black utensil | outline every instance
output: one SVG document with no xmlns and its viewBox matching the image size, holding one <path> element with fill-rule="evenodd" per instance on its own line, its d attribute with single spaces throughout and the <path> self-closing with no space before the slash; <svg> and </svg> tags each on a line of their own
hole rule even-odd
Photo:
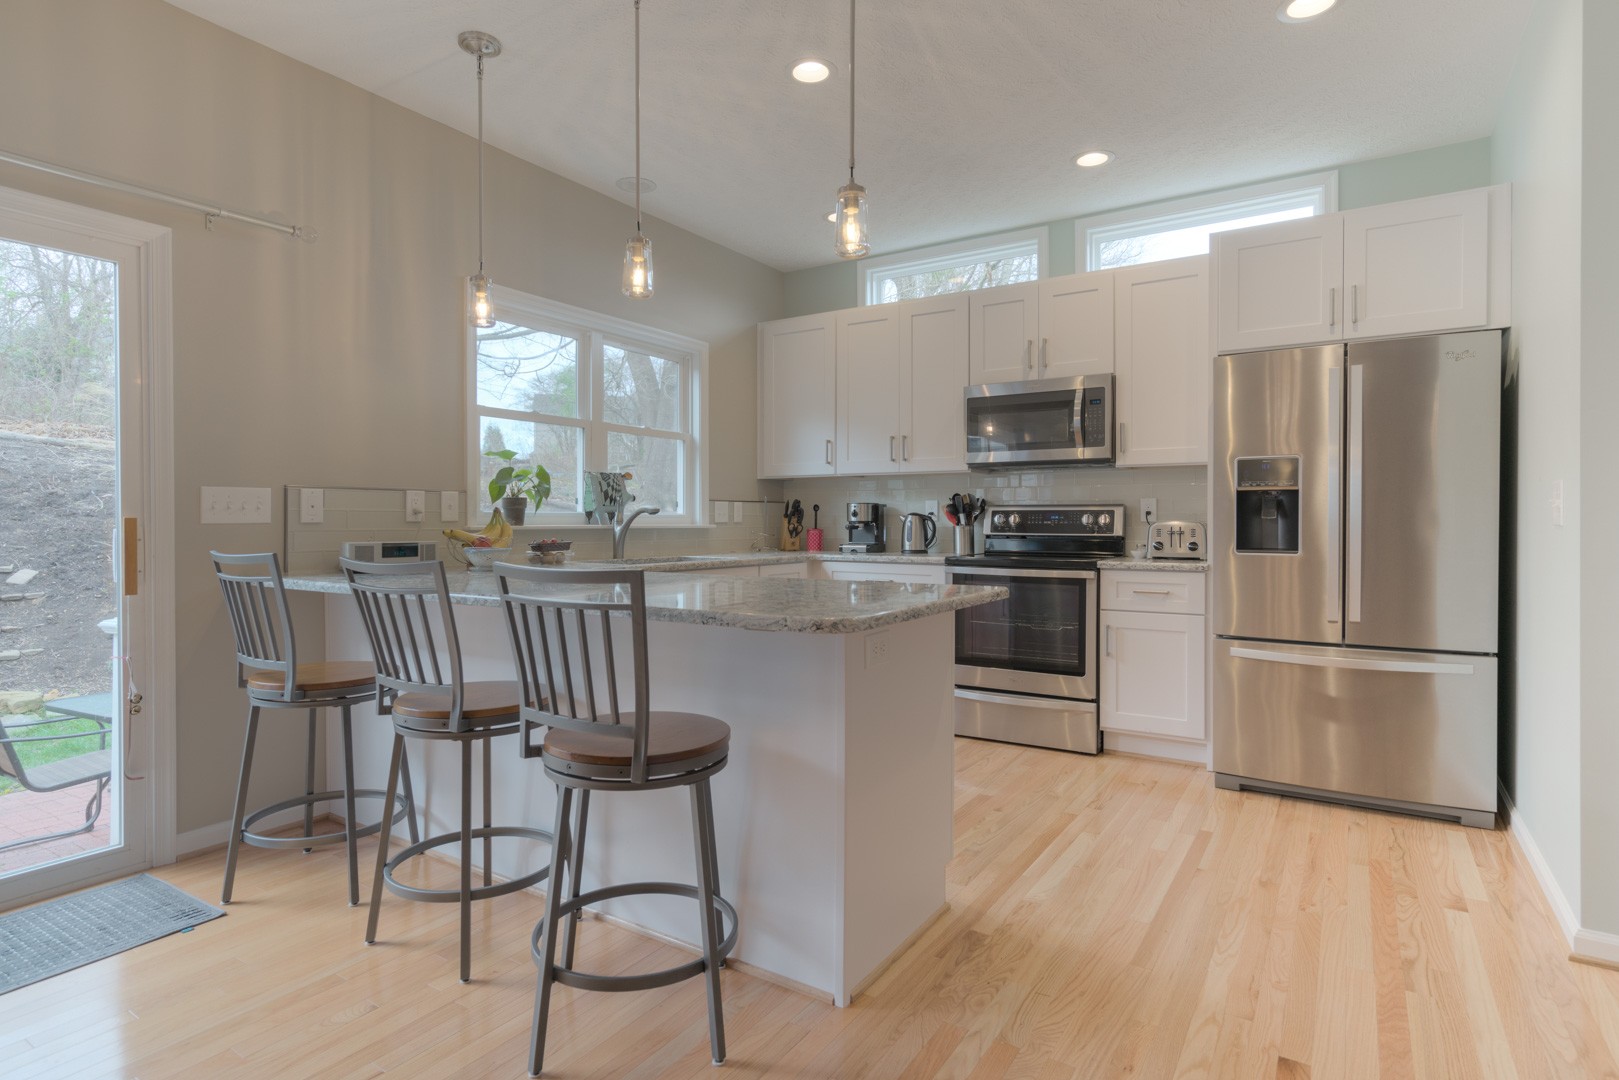
<svg viewBox="0 0 1619 1080">
<path fill-rule="evenodd" d="M 818 519 L 819 505 L 815 503 L 812 507 L 813 515 L 814 513 L 812 528 L 819 530 Z"/>
<path fill-rule="evenodd" d="M 986 509 L 986 500 L 981 497 L 976 500 L 976 507 L 972 515 L 974 521 L 983 516 Z"/>
</svg>

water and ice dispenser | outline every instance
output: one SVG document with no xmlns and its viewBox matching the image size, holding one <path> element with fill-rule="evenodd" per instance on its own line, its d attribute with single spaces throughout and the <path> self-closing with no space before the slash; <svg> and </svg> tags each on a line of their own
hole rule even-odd
<svg viewBox="0 0 1619 1080">
<path fill-rule="evenodd" d="M 1239 553 L 1274 553 L 1297 554 L 1299 549 L 1300 495 L 1300 460 L 1297 456 L 1237 458 L 1235 462 L 1236 481 L 1235 550 Z"/>
</svg>

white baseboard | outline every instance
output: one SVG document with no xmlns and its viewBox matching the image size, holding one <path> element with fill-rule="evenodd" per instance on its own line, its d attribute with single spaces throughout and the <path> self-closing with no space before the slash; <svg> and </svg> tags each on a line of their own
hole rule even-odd
<svg viewBox="0 0 1619 1080">
<path fill-rule="evenodd" d="M 175 839 L 174 854 L 176 860 L 208 849 L 222 847 L 228 842 L 231 824 L 229 819 L 178 834 Z M 302 822 L 302 810 L 295 807 L 270 816 L 255 824 L 254 831 L 261 832 Z M 324 812 L 317 809 L 317 817 L 327 816 Z"/>
<path fill-rule="evenodd" d="M 1573 959 L 1602 964 L 1619 966 L 1619 935 L 1590 930 L 1581 927 L 1571 905 L 1503 785 L 1500 789 L 1500 799 L 1509 821 L 1510 834 L 1530 865 L 1542 892 L 1552 909 Z"/>
<path fill-rule="evenodd" d="M 1572 952 L 1575 959 L 1612 967 L 1619 967 L 1619 935 L 1581 928 L 1575 933 L 1572 946 Z"/>
<path fill-rule="evenodd" d="M 1102 736 L 1104 752 L 1116 752 L 1201 765 L 1208 769 L 1211 763 L 1209 743 L 1169 738 L 1162 738 L 1125 732 L 1104 731 Z"/>
</svg>

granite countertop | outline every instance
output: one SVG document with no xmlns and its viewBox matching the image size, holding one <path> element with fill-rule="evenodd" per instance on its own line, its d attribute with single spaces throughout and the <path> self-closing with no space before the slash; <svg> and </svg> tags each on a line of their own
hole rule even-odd
<svg viewBox="0 0 1619 1080">
<path fill-rule="evenodd" d="M 1098 565 L 1100 570 L 1195 573 L 1207 573 L 1211 566 L 1207 560 L 1141 559 L 1109 559 L 1099 561 Z"/>
<path fill-rule="evenodd" d="M 846 581 L 715 576 L 690 571 L 690 562 L 646 575 L 648 619 L 768 631 L 837 634 L 859 633 L 1007 598 L 1005 587 L 940 585 L 880 581 Z M 500 604 L 494 573 L 459 571 L 446 575 L 453 603 L 492 606 Z M 286 576 L 285 585 L 290 590 L 342 594 L 349 590 L 343 574 Z M 576 563 L 574 568 L 603 568 L 601 563 Z"/>
</svg>

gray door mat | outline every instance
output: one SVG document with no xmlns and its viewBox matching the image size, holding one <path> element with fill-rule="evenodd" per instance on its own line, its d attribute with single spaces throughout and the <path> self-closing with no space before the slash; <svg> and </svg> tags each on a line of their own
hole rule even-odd
<svg viewBox="0 0 1619 1080">
<path fill-rule="evenodd" d="M 224 915 L 221 911 L 148 874 L 143 874 L 58 898 L 0 916 L 0 994 L 107 957 Z"/>
</svg>

